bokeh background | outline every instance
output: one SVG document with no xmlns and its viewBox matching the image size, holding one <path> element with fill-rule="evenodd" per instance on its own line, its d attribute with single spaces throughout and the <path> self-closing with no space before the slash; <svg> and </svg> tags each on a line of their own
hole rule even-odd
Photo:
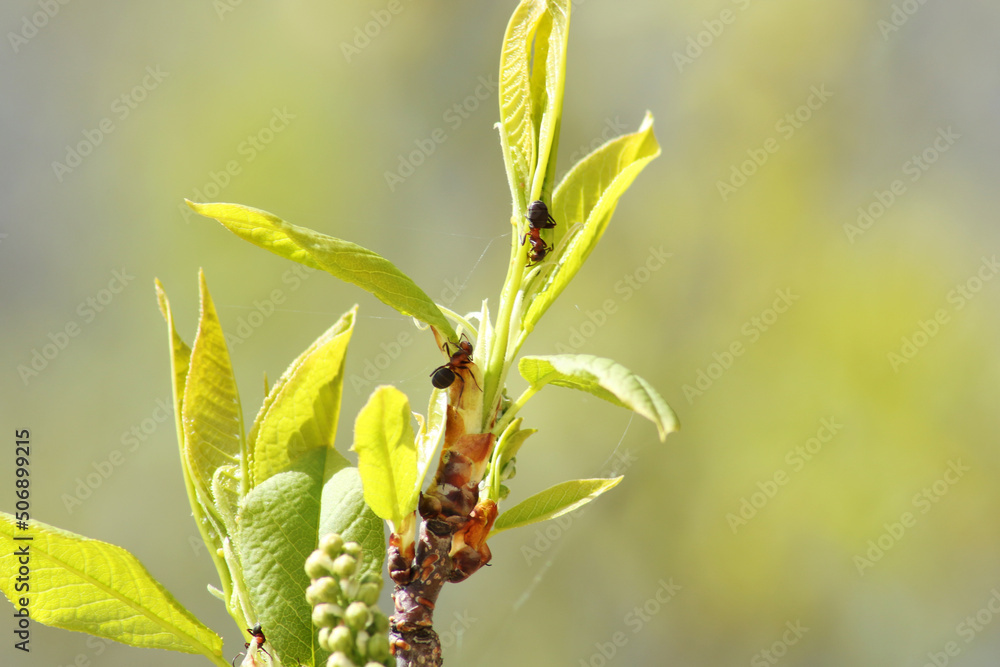
<svg viewBox="0 0 1000 667">
<path fill-rule="evenodd" d="M 614 358 L 649 378 L 679 413 L 684 428 L 661 445 L 652 425 L 587 395 L 551 388 L 525 409 L 526 425 L 540 429 L 521 453 L 512 502 L 565 479 L 625 472 L 625 482 L 588 509 L 564 520 L 497 536 L 492 567 L 443 593 L 437 613 L 448 665 L 498 665 L 995 665 L 1000 648 L 1000 456 L 998 452 L 998 159 L 1000 155 L 1000 5 L 982 0 L 626 2 L 588 0 L 574 4 L 559 171 L 606 138 L 635 129 L 648 108 L 664 151 L 626 194 L 598 251 L 526 345 L 527 354 L 572 349 Z M 52 2 L 5 0 L 0 11 L 0 267 L 2 319 L 0 403 L 7 448 L 15 428 L 32 429 L 34 518 L 130 549 L 188 608 L 225 636 L 227 655 L 242 649 L 240 631 L 206 590 L 216 575 L 198 540 L 183 491 L 169 401 L 168 341 L 152 288 L 157 276 L 171 297 L 180 330 L 190 342 L 197 326 L 197 269 L 204 268 L 225 328 L 250 334 L 230 345 L 248 423 L 262 399 L 262 373 L 273 377 L 354 302 L 362 307 L 349 358 L 339 448 L 350 446 L 353 417 L 375 383 L 393 383 L 424 405 L 438 356 L 428 336 L 367 294 L 323 274 L 296 277 L 293 264 L 244 243 L 215 223 L 184 212 L 182 198 L 241 202 L 376 250 L 396 262 L 434 297 L 463 312 L 496 298 L 508 255 L 510 204 L 496 131 L 499 41 L 515 2 L 453 3 L 403 0 L 387 14 L 388 2 Z M 203 665 L 197 657 L 95 642 L 84 635 L 35 626 L 30 657 L 16 651 L 6 630 L 0 660 L 4 665 Z M 439 127 L 447 139 L 391 188 L 387 176 Z M 364 373 L 405 331 L 414 342 L 377 373 Z M 37 374 L 25 374 L 34 354 L 57 339 L 65 343 Z M 118 450 L 122 462 L 91 488 L 85 480 Z M 0 508 L 13 508 L 12 475 L 4 472 Z"/>
</svg>

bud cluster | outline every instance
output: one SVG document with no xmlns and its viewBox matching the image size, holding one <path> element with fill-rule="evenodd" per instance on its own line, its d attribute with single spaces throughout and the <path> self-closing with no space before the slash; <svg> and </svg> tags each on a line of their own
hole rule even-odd
<svg viewBox="0 0 1000 667">
<path fill-rule="evenodd" d="M 352 542 L 345 543 L 340 535 L 332 533 L 322 537 L 318 548 L 306 560 L 305 569 L 312 582 L 306 592 L 307 601 L 313 606 L 312 621 L 319 628 L 318 641 L 322 648 L 331 652 L 326 667 L 390 667 L 395 664 L 390 655 L 388 636 L 389 620 L 376 606 L 383 582 L 377 574 L 361 573 L 362 549 L 359 544 Z"/>
</svg>

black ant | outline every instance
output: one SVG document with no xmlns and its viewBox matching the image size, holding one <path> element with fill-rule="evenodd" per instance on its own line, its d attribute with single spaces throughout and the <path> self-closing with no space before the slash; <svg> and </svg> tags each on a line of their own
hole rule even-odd
<svg viewBox="0 0 1000 667">
<path fill-rule="evenodd" d="M 463 333 L 460 341 L 456 344 L 449 341 L 445 343 L 445 353 L 450 355 L 449 362 L 437 368 L 430 374 L 433 386 L 439 389 L 449 388 L 457 378 L 462 384 L 458 400 L 460 403 L 465 381 L 460 371 L 468 371 L 472 361 L 473 348 L 471 343 Z M 474 374 L 469 371 L 477 388 L 480 388 Z M 450 352 L 449 345 L 457 348 L 454 354 Z"/>
<path fill-rule="evenodd" d="M 524 245 L 526 239 L 530 239 L 531 249 L 528 253 L 529 267 L 542 261 L 551 248 L 540 236 L 540 230 L 554 228 L 557 224 L 550 214 L 547 207 L 543 201 L 537 200 L 529 203 L 525 217 L 529 220 L 529 227 L 520 244 Z"/>
<path fill-rule="evenodd" d="M 550 214 L 547 207 L 544 202 L 540 200 L 532 201 L 528 206 L 525 217 L 529 220 L 529 224 L 531 228 L 540 229 L 553 228 L 557 224 Z"/>
<path fill-rule="evenodd" d="M 263 644 L 267 641 L 259 622 L 252 628 L 247 628 L 247 632 L 251 634 L 253 642 L 256 644 L 256 649 L 262 651 L 271 659 L 271 655 L 263 648 Z M 231 661 L 235 667 L 235 660 L 245 653 L 246 649 L 250 649 L 251 643 L 247 642 L 244 647 L 245 651 L 240 653 Z"/>
</svg>

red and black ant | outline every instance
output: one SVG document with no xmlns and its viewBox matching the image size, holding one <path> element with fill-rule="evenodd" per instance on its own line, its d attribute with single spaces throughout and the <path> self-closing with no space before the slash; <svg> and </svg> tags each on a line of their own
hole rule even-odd
<svg viewBox="0 0 1000 667">
<path fill-rule="evenodd" d="M 252 628 L 247 628 L 247 632 L 251 634 L 253 642 L 256 644 L 255 648 L 266 653 L 270 659 L 271 655 L 263 648 L 263 644 L 266 642 L 266 638 L 259 623 L 258 623 Z M 251 643 L 247 642 L 244 647 L 245 651 L 240 653 L 231 661 L 235 667 L 235 660 L 245 653 L 246 649 L 250 649 Z"/>
<path fill-rule="evenodd" d="M 472 378 L 477 387 L 481 389 L 474 375 L 469 368 L 472 362 L 473 346 L 464 333 L 457 344 L 449 342 L 445 343 L 445 353 L 450 355 L 449 362 L 437 368 L 430 374 L 433 386 L 439 389 L 445 389 L 449 387 L 458 379 L 462 384 L 458 400 L 460 402 L 464 390 L 465 380 L 460 371 L 469 371 Z M 450 352 L 449 345 L 457 348 L 454 354 Z"/>
<path fill-rule="evenodd" d="M 529 220 L 529 227 L 520 244 L 524 245 L 526 239 L 530 239 L 531 249 L 528 253 L 529 267 L 542 261 L 551 248 L 540 236 L 540 230 L 554 228 L 556 224 L 543 201 L 537 200 L 529 203 L 525 217 Z"/>
</svg>

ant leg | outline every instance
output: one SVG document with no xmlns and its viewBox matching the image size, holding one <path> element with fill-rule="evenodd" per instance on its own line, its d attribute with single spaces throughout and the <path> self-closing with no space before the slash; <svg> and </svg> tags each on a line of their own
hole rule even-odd
<svg viewBox="0 0 1000 667">
<path fill-rule="evenodd" d="M 232 661 L 233 667 L 235 667 L 235 663 L 236 659 L 240 657 L 242 655 L 246 655 L 245 652 L 241 652 L 234 657 Z"/>
<path fill-rule="evenodd" d="M 462 406 L 462 398 L 464 391 L 465 382 L 464 377 L 463 378 L 460 372 L 455 374 L 456 379 L 462 383 L 461 386 L 459 396 L 457 401 L 457 405 Z"/>
<path fill-rule="evenodd" d="M 465 370 L 468 372 L 473 379 L 474 383 L 479 390 L 482 391 L 482 388 L 478 385 L 478 381 L 476 380 L 475 375 L 471 369 L 466 368 Z M 470 356 L 470 360 L 471 362 L 471 358 Z"/>
</svg>

